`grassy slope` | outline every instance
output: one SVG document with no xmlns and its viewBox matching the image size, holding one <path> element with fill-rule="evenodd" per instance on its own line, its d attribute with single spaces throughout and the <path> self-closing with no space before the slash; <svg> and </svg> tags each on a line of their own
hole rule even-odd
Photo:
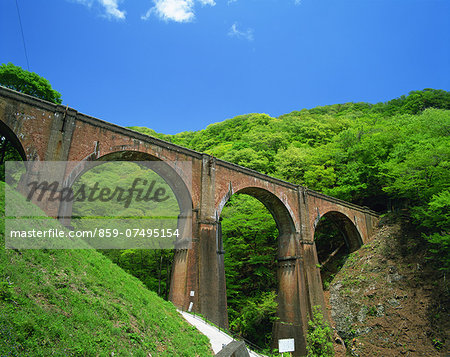
<svg viewBox="0 0 450 357">
<path fill-rule="evenodd" d="M 153 292 L 147 290 L 139 280 L 126 273 L 95 250 L 4 250 L 4 186 L 3 181 L 0 185 L 1 209 L 0 230 L 1 234 L 0 265 L 0 355 L 5 356 L 27 355 L 40 356 L 54 355 L 59 356 L 75 355 L 86 356 L 212 356 L 209 341 L 179 315 L 172 304 L 161 299 Z M 18 193 L 14 204 L 24 206 L 31 211 L 39 209 L 25 201 Z M 58 222 L 49 219 L 47 229 L 59 226 Z"/>
</svg>

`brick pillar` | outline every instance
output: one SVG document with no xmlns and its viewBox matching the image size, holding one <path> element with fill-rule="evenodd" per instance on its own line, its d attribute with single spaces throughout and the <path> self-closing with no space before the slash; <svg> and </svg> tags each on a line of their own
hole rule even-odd
<svg viewBox="0 0 450 357">
<path fill-rule="evenodd" d="M 302 269 L 302 259 L 301 252 L 298 247 L 298 239 L 299 235 L 294 233 L 284 233 L 278 237 L 278 307 L 277 314 L 280 320 L 274 323 L 272 344 L 274 348 L 278 348 L 278 339 L 294 338 L 295 342 L 295 347 L 294 356 L 302 356 L 306 354 L 306 339 L 308 308 L 305 298 L 305 287 Z"/>
<path fill-rule="evenodd" d="M 319 262 L 314 241 L 314 234 L 311 232 L 309 224 L 310 221 L 308 211 L 307 189 L 300 186 L 298 190 L 299 194 L 300 220 L 301 224 L 301 243 L 300 245 L 303 257 L 304 275 L 308 293 L 309 316 L 312 316 L 312 307 L 318 305 L 322 307 L 324 317 L 328 320 L 328 316 L 326 309 L 320 273 L 320 269 L 318 267 Z"/>
<path fill-rule="evenodd" d="M 199 305 L 198 282 L 198 228 L 196 224 L 192 224 L 192 240 L 190 246 L 186 247 L 183 245 L 182 249 L 175 249 L 174 259 L 172 267 L 170 292 L 169 293 L 169 300 L 173 302 L 175 306 L 185 311 L 188 310 L 192 302 L 192 311 L 199 311 L 198 306 Z M 197 221 L 197 211 L 194 210 L 192 219 L 193 223 Z"/>
<path fill-rule="evenodd" d="M 200 207 L 195 209 L 192 231 L 193 235 L 191 250 L 176 251 L 171 283 L 170 299 L 176 306 L 188 309 L 191 302 L 193 311 L 201 314 L 214 323 L 222 327 L 228 327 L 228 321 L 226 297 L 225 274 L 223 262 L 223 248 L 221 242 L 221 235 L 220 224 L 216 215 L 214 198 L 215 190 L 215 159 L 205 153 L 202 158 L 202 172 L 200 182 L 192 183 L 200 185 L 201 193 Z M 190 296 L 191 291 L 194 291 L 194 296 Z"/>
<path fill-rule="evenodd" d="M 76 110 L 58 105 L 52 119 L 51 127 L 48 140 L 48 144 L 44 159 L 46 161 L 67 161 L 72 140 L 72 136 L 74 131 L 77 112 Z"/>
<path fill-rule="evenodd" d="M 199 223 L 199 234 L 200 232 L 199 242 L 199 312 L 209 320 L 222 327 L 228 327 L 228 322 L 226 300 L 226 290 L 224 284 L 224 268 L 220 269 L 216 238 L 217 234 L 217 223 L 203 221 Z"/>
<path fill-rule="evenodd" d="M 199 240 L 198 245 L 199 287 L 199 312 L 213 322 L 224 327 L 228 327 L 228 322 L 226 298 L 225 275 L 223 264 L 221 264 L 223 257 L 221 253 L 222 248 L 219 244 L 219 224 L 215 204 L 215 159 L 211 156 L 203 154 L 202 161 L 201 190 L 201 198 L 198 225 Z"/>
<path fill-rule="evenodd" d="M 326 309 L 321 279 L 320 270 L 318 267 L 319 263 L 316 250 L 315 243 L 307 241 L 303 243 L 303 253 L 304 269 L 308 286 L 308 295 L 310 307 L 310 315 L 312 312 L 312 307 L 318 305 L 322 307 L 324 317 L 328 320 L 328 315 Z"/>
<path fill-rule="evenodd" d="M 219 295 L 219 302 L 221 307 L 222 307 L 221 311 L 222 321 L 224 323 L 219 325 L 222 327 L 228 328 L 227 298 L 226 287 L 226 281 L 224 261 L 226 252 L 224 251 L 222 235 L 222 229 L 220 219 L 217 225 L 217 240 L 216 238 L 217 246 L 218 273 Z"/>
</svg>

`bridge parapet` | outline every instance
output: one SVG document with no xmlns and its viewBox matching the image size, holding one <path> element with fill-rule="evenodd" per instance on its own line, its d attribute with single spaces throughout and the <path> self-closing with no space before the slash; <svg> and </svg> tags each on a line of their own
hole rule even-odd
<svg viewBox="0 0 450 357">
<path fill-rule="evenodd" d="M 347 207 L 354 210 L 360 211 L 366 214 L 368 214 L 375 217 L 379 217 L 379 214 L 368 207 L 364 206 L 360 206 L 340 199 L 312 190 L 302 186 L 299 186 L 306 190 L 307 194 L 333 203 Z"/>
</svg>

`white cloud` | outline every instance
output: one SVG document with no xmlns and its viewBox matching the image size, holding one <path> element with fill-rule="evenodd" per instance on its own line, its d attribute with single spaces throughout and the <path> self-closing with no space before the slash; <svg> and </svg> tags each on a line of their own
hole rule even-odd
<svg viewBox="0 0 450 357">
<path fill-rule="evenodd" d="M 245 39 L 249 41 L 253 41 L 254 40 L 253 31 L 254 33 L 253 29 L 249 28 L 247 30 L 243 31 L 242 31 L 237 28 L 237 23 L 234 23 L 231 27 L 228 33 L 228 36 L 232 37 L 236 37 L 241 39 Z"/>
<path fill-rule="evenodd" d="M 160 18 L 166 21 L 184 22 L 188 22 L 192 21 L 195 17 L 194 9 L 196 1 L 203 6 L 207 5 L 214 6 L 216 5 L 215 0 L 153 0 L 155 6 L 149 9 L 146 14 L 141 17 L 141 19 L 146 20 L 150 17 L 152 13 L 156 14 Z"/>
<path fill-rule="evenodd" d="M 228 0 L 227 5 L 229 5 L 235 2 L 237 2 L 237 0 Z"/>
<path fill-rule="evenodd" d="M 126 16 L 126 12 L 122 10 L 119 10 L 119 2 L 122 0 L 95 0 L 97 1 L 91 0 L 72 0 L 72 1 L 88 7 L 89 8 L 91 8 L 94 3 L 95 2 L 96 2 L 101 6 L 103 7 L 104 15 L 104 16 L 108 18 L 112 18 L 122 20 L 124 20 Z"/>
<path fill-rule="evenodd" d="M 193 0 L 155 0 L 155 6 L 148 10 L 146 14 L 140 18 L 145 20 L 149 18 L 152 13 L 154 13 L 161 18 L 167 21 L 172 20 L 178 22 L 188 22 L 192 20 L 195 16 L 193 11 Z"/>
<path fill-rule="evenodd" d="M 302 0 L 294 0 L 294 4 L 297 5 L 301 5 L 302 4 Z"/>
<path fill-rule="evenodd" d="M 105 8 L 107 17 L 112 17 L 118 19 L 125 19 L 125 16 L 126 12 L 121 10 L 119 10 L 118 5 L 119 0 L 99 0 L 100 4 Z"/>
<path fill-rule="evenodd" d="M 203 6 L 206 5 L 208 5 L 215 6 L 216 4 L 214 0 L 198 0 Z"/>
</svg>

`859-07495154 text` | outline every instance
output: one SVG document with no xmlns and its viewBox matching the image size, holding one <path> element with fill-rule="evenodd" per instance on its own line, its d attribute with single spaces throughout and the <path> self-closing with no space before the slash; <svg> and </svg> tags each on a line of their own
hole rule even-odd
<svg viewBox="0 0 450 357">
<path fill-rule="evenodd" d="M 136 237 L 149 238 L 153 237 L 156 238 L 163 238 L 180 237 L 179 229 L 149 228 L 146 229 L 142 228 L 130 228 L 123 230 L 115 228 L 96 228 L 92 230 L 76 230 L 68 231 L 60 229 L 36 230 L 37 229 L 25 230 L 11 230 L 9 233 L 12 238 L 81 238 L 115 238 L 119 237 L 128 238 L 138 238 Z"/>
</svg>

